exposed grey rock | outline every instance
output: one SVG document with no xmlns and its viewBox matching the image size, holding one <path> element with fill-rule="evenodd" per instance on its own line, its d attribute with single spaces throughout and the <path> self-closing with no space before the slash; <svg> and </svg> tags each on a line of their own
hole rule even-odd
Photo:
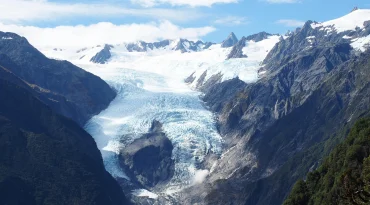
<svg viewBox="0 0 370 205">
<path fill-rule="evenodd" d="M 178 51 L 178 50 L 183 53 L 193 51 L 198 51 L 200 50 L 202 45 L 203 45 L 203 42 L 199 41 L 194 43 L 193 41 L 189 41 L 185 39 L 180 39 L 176 46 L 172 49 Z"/>
<path fill-rule="evenodd" d="M 234 46 L 238 41 L 238 40 L 234 33 L 232 31 L 227 38 L 222 42 L 221 46 L 222 48 L 226 48 Z"/>
<path fill-rule="evenodd" d="M 185 79 L 184 82 L 189 84 L 193 83 L 196 77 L 194 76 L 195 72 L 193 72 L 190 76 Z"/>
<path fill-rule="evenodd" d="M 134 179 L 143 186 L 147 188 L 152 188 L 167 181 L 167 180 L 171 179 L 174 173 L 174 162 L 172 158 L 172 154 L 173 146 L 170 140 L 166 136 L 162 129 L 162 124 L 157 121 L 153 121 L 152 126 L 148 133 L 137 139 L 132 143 L 120 151 L 120 160 L 121 164 L 125 169 L 131 178 Z"/>
<path fill-rule="evenodd" d="M 206 42 L 203 49 L 207 49 L 213 45 L 216 44 L 211 42 Z"/>
<path fill-rule="evenodd" d="M 355 38 L 362 37 L 366 36 L 370 34 L 370 26 L 368 26 L 368 22 L 364 22 L 365 27 L 362 29 L 358 29 L 355 31 L 346 31 L 339 33 L 335 32 L 333 26 L 329 26 L 333 31 L 328 31 L 320 27 L 313 29 L 311 25 L 318 22 L 311 21 L 307 21 L 302 28 L 299 28 L 294 32 L 290 35 L 290 37 L 277 43 L 264 60 L 263 64 L 279 64 L 285 57 L 296 54 L 301 52 L 305 52 L 315 47 L 320 46 L 325 47 L 330 47 L 336 44 L 351 43 L 351 39 L 343 38 L 345 36 L 349 36 Z M 311 41 L 308 40 L 309 37 L 313 37 Z"/>
<path fill-rule="evenodd" d="M 90 61 L 94 63 L 103 64 L 107 63 L 110 58 L 111 58 L 111 54 L 110 49 L 114 47 L 112 45 L 108 45 L 106 44 L 103 49 L 94 56 L 92 57 Z"/>
<path fill-rule="evenodd" d="M 259 32 L 261 33 L 254 34 L 247 37 L 246 38 L 247 41 L 251 41 L 251 40 L 255 42 L 258 42 L 266 39 L 270 36 L 271 36 L 273 35 L 265 32 Z"/>
<path fill-rule="evenodd" d="M 256 34 L 248 36 L 249 37 L 242 37 L 233 47 L 230 53 L 228 54 L 227 59 L 236 58 L 247 58 L 248 56 L 244 54 L 243 53 L 242 49 L 246 46 L 246 42 L 249 41 L 253 41 L 258 42 L 268 38 L 271 34 L 265 32 L 261 32 Z"/>
<path fill-rule="evenodd" d="M 246 37 L 242 37 L 242 39 L 240 39 L 238 43 L 234 45 L 231 51 L 227 57 L 227 59 L 236 58 L 247 58 L 248 56 L 244 54 L 243 53 L 243 49 L 246 45 L 246 41 L 247 41 Z"/>
</svg>

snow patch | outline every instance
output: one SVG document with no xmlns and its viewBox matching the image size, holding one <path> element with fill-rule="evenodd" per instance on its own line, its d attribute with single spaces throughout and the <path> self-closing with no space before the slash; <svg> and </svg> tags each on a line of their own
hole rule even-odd
<svg viewBox="0 0 370 205">
<path fill-rule="evenodd" d="M 158 195 L 147 190 L 143 189 L 136 189 L 138 190 L 134 190 L 133 189 L 132 194 L 139 197 L 147 197 L 151 199 L 157 199 L 158 197 Z"/>
<path fill-rule="evenodd" d="M 350 39 L 354 38 L 346 35 L 341 38 L 345 39 Z"/>
<path fill-rule="evenodd" d="M 355 39 L 352 40 L 351 46 L 355 49 L 360 50 L 362 52 L 366 51 L 370 45 L 370 35 L 368 36 Z"/>
<path fill-rule="evenodd" d="M 2 40 L 12 40 L 14 38 L 10 37 L 2 37 Z"/>
<path fill-rule="evenodd" d="M 310 37 L 306 37 L 306 39 L 310 44 L 314 44 L 313 43 L 316 37 L 314 36 L 308 36 Z"/>
</svg>

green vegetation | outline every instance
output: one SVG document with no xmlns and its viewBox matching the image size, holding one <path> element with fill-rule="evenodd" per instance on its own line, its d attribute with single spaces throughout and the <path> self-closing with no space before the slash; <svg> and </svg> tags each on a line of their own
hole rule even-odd
<svg viewBox="0 0 370 205">
<path fill-rule="evenodd" d="M 359 120 L 354 126 L 346 139 L 333 150 L 329 156 L 317 170 L 308 174 L 306 181 L 301 180 L 296 183 L 287 199 L 284 203 L 284 205 L 308 205 L 321 204 L 334 205 L 343 204 L 347 205 L 351 204 L 355 205 L 370 204 L 370 118 Z"/>
</svg>

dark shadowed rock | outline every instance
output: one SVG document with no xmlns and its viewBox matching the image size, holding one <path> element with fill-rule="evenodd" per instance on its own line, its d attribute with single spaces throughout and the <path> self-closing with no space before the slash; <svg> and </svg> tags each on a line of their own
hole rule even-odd
<svg viewBox="0 0 370 205">
<path fill-rule="evenodd" d="M 0 66 L 4 68 L 16 76 L 31 88 L 38 92 L 40 96 L 44 96 L 40 100 L 55 110 L 56 112 L 74 120 L 83 126 L 87 120 L 107 107 L 116 95 L 113 89 L 101 79 L 93 74 L 89 73 L 67 61 L 62 61 L 49 59 L 28 43 L 26 39 L 13 33 L 6 33 L 0 32 Z"/>
<path fill-rule="evenodd" d="M 227 39 L 224 40 L 221 45 L 222 48 L 226 48 L 234 46 L 238 41 L 238 40 L 234 33 L 232 31 L 227 38 Z"/>
<path fill-rule="evenodd" d="M 10 81 L 0 78 L 0 180 L 0 204 L 28 204 L 32 205 L 51 204 L 61 205 L 66 204 L 122 205 L 127 203 L 122 191 L 118 184 L 109 174 L 104 167 L 101 155 L 93 138 L 76 123 L 71 120 L 57 114 L 44 104 L 31 92 L 19 85 L 16 78 L 2 68 L 0 75 L 5 74 Z"/>
<path fill-rule="evenodd" d="M 147 188 L 151 188 L 168 180 L 171 179 L 174 173 L 174 162 L 171 157 L 172 155 L 173 146 L 170 140 L 166 136 L 162 129 L 162 124 L 157 121 L 153 121 L 152 126 L 147 134 L 143 135 L 141 138 L 137 139 L 131 144 L 122 149 L 120 155 L 120 160 L 121 164 L 127 171 L 130 177 L 142 185 Z"/>
<path fill-rule="evenodd" d="M 106 44 L 103 49 L 94 56 L 91 58 L 90 62 L 101 64 L 103 64 L 107 63 L 110 58 L 111 58 L 111 54 L 110 49 L 114 47 L 110 45 L 108 45 Z"/>
</svg>

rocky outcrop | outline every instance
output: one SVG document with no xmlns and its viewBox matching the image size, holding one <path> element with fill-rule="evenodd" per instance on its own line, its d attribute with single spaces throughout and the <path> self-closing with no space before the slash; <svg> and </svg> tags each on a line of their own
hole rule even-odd
<svg viewBox="0 0 370 205">
<path fill-rule="evenodd" d="M 110 58 L 111 58 L 111 54 L 110 49 L 114 47 L 110 45 L 105 45 L 103 49 L 94 56 L 91 58 L 90 62 L 91 62 L 99 64 L 103 64 L 107 63 Z"/>
<path fill-rule="evenodd" d="M 178 40 L 163 40 L 158 42 L 148 43 L 143 41 L 139 41 L 135 43 L 130 43 L 125 45 L 126 49 L 130 52 L 145 52 L 156 49 L 165 49 L 169 47 L 173 50 L 177 51 L 181 51 L 182 53 L 189 52 L 196 52 L 205 49 L 207 49 L 215 43 L 208 42 L 196 41 L 197 42 L 187 40 L 185 39 L 180 39 Z M 173 43 L 175 42 L 176 44 Z"/>
<path fill-rule="evenodd" d="M 232 31 L 227 38 L 228 39 L 226 39 L 221 43 L 221 47 L 224 48 L 226 48 L 234 46 L 238 41 L 238 40 L 234 33 Z"/>
<path fill-rule="evenodd" d="M 174 171 L 174 162 L 172 158 L 172 154 L 173 146 L 170 140 L 166 136 L 162 129 L 162 124 L 157 121 L 153 121 L 152 126 L 148 133 L 137 139 L 132 143 L 120 151 L 120 159 L 122 167 L 129 173 L 130 178 L 135 179 L 138 183 L 147 188 L 152 188 L 159 184 L 163 183 L 172 178 Z"/>
<path fill-rule="evenodd" d="M 40 100 L 47 105 L 60 114 L 72 119 L 82 126 L 84 125 L 87 120 L 107 107 L 111 101 L 115 98 L 116 94 L 112 88 L 100 78 L 66 61 L 62 61 L 49 59 L 28 43 L 26 39 L 13 33 L 6 33 L 0 32 L 0 66 L 12 73 L 31 88 L 38 92 L 39 96 L 43 96 Z"/>
<path fill-rule="evenodd" d="M 170 45 L 170 41 L 168 40 L 164 40 L 162 41 L 151 43 L 147 43 L 143 41 L 140 41 L 136 43 L 130 43 L 126 45 L 127 50 L 130 52 L 145 52 L 149 50 L 164 48 Z"/>
<path fill-rule="evenodd" d="M 259 32 L 261 33 L 254 34 L 247 37 L 246 38 L 247 41 L 251 41 L 258 42 L 266 39 L 270 36 L 271 36 L 273 35 L 265 32 Z"/>
<path fill-rule="evenodd" d="M 235 43 L 230 53 L 228 54 L 227 59 L 236 58 L 245 58 L 249 57 L 247 55 L 243 53 L 243 49 L 248 41 L 252 41 L 257 42 L 267 39 L 271 34 L 265 32 L 262 32 L 246 37 L 243 36 L 237 43 Z"/>
<path fill-rule="evenodd" d="M 2 74 L 0 81 L 0 162 L 1 166 L 0 177 L 0 204 L 30 204 L 34 205 L 49 204 L 105 204 L 120 205 L 128 203 L 121 189 L 115 180 L 109 174 L 104 167 L 101 155 L 93 138 L 73 121 L 57 114 L 26 89 L 13 83 L 19 80 L 6 70 L 1 69 L 0 73 L 8 75 L 6 81 Z"/>
<path fill-rule="evenodd" d="M 246 43 L 247 39 L 245 37 L 241 37 L 243 38 L 239 40 L 237 44 L 234 45 L 230 53 L 228 54 L 227 59 L 236 58 L 247 58 L 248 56 L 243 53 L 243 49 L 246 45 Z"/>
</svg>

